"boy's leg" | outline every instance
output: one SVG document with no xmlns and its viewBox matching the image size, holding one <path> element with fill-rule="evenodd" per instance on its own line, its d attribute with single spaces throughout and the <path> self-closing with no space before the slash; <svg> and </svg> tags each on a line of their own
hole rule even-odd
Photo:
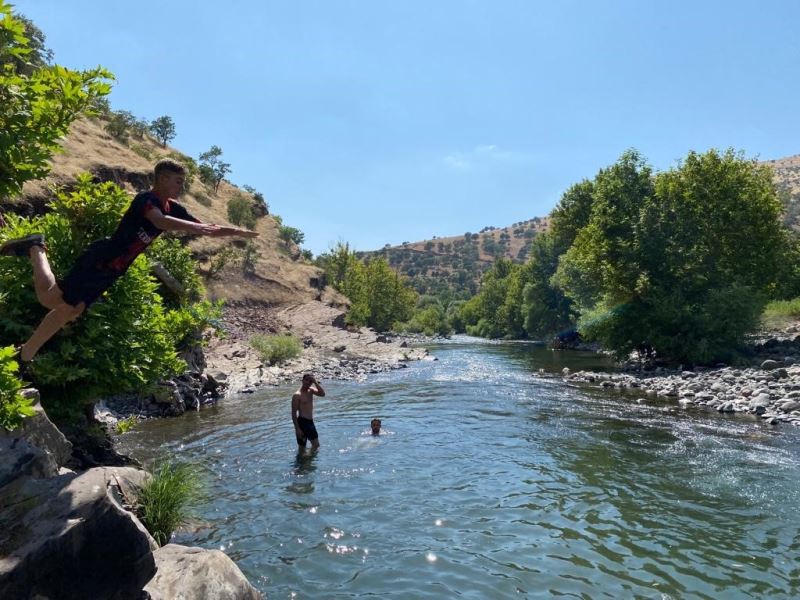
<svg viewBox="0 0 800 600">
<path fill-rule="evenodd" d="M 33 246 L 29 251 L 29 255 L 33 271 L 33 282 L 38 301 L 46 308 L 54 309 L 63 304 L 62 290 L 58 286 L 49 263 L 46 252 L 42 246 Z"/>
<path fill-rule="evenodd" d="M 55 307 L 45 316 L 28 341 L 22 347 L 20 351 L 20 359 L 26 362 L 30 361 L 42 346 L 68 323 L 74 320 L 85 310 L 85 305 L 82 301 L 78 306 L 74 306 L 64 303 L 62 303 Z"/>
</svg>

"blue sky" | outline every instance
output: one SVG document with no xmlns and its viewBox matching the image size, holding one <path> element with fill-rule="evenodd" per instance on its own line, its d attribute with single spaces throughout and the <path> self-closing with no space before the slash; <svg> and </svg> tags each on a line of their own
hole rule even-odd
<svg viewBox="0 0 800 600">
<path fill-rule="evenodd" d="M 195 157 L 215 143 L 222 148 L 234 183 L 252 185 L 264 194 L 274 212 L 306 233 L 306 246 L 316 254 L 342 239 L 360 250 L 505 225 L 549 213 L 567 187 L 611 163 L 628 147 L 638 148 L 656 169 L 667 169 L 689 151 L 732 147 L 766 160 L 800 153 L 800 35 L 800 1 L 571 1 L 547 2 L 488 0 L 434 1 L 196 1 L 24 0 L 14 4 L 43 30 L 59 64 L 79 69 L 102 64 L 117 75 L 111 106 L 150 120 L 166 113 L 174 119 L 178 134 L 172 145 Z"/>
</svg>

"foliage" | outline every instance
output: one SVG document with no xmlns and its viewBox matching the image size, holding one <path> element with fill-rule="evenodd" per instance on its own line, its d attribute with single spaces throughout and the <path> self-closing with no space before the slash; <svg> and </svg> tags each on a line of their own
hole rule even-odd
<svg viewBox="0 0 800 600">
<path fill-rule="evenodd" d="M 260 254 L 256 245 L 252 240 L 248 240 L 241 252 L 242 267 L 245 274 L 254 274 L 256 266 Z"/>
<path fill-rule="evenodd" d="M 778 300 L 768 303 L 765 308 L 762 316 L 762 320 L 765 325 L 769 327 L 779 327 L 785 325 L 788 321 L 800 319 L 800 297 L 789 300 Z"/>
<path fill-rule="evenodd" d="M 743 342 L 745 334 L 756 326 L 767 297 L 776 294 L 778 266 L 790 250 L 787 234 L 780 224 L 780 208 L 769 169 L 730 150 L 723 153 L 713 150 L 704 154 L 690 153 L 680 165 L 654 176 L 637 153 L 628 151 L 614 166 L 601 171 L 595 179 L 591 215 L 560 262 L 555 280 L 576 303 L 581 315 L 581 332 L 623 356 L 641 344 L 651 345 L 660 356 L 683 362 L 708 362 L 730 358 L 730 352 Z"/>
<path fill-rule="evenodd" d="M 137 415 L 130 415 L 129 417 L 122 419 L 118 420 L 116 424 L 116 432 L 119 434 L 123 434 L 133 430 L 135 426 L 139 423 L 139 419 Z"/>
<path fill-rule="evenodd" d="M 167 544 L 173 532 L 179 525 L 186 523 L 189 516 L 189 507 L 202 499 L 203 482 L 198 469 L 191 465 L 183 463 L 165 462 L 158 466 L 137 492 L 136 514 L 159 545 Z"/>
<path fill-rule="evenodd" d="M 18 194 L 25 182 L 43 177 L 49 172 L 52 154 L 60 150 L 59 141 L 66 134 L 71 123 L 83 112 L 90 110 L 96 99 L 109 93 L 112 76 L 106 69 L 98 68 L 82 71 L 74 71 L 61 66 L 41 64 L 42 49 L 26 35 L 26 22 L 13 15 L 9 4 L 0 0 L 0 199 Z M 41 63 L 34 70 L 22 66 L 33 53 L 33 62 L 28 64 Z"/>
<path fill-rule="evenodd" d="M 411 318 L 416 300 L 416 294 L 400 276 L 383 258 L 376 258 L 365 264 L 358 259 L 347 243 L 339 242 L 335 247 L 317 257 L 317 264 L 325 271 L 327 280 L 333 287 L 345 295 L 352 302 L 346 320 L 351 324 L 359 326 L 366 325 L 381 331 L 389 330 L 396 325 Z"/>
<path fill-rule="evenodd" d="M 292 227 L 284 225 L 279 225 L 279 237 L 283 240 L 287 242 L 291 242 L 299 246 L 304 242 L 304 234 L 299 229 Z"/>
<path fill-rule="evenodd" d="M 223 152 L 220 147 L 213 145 L 210 149 L 199 156 L 199 161 L 200 165 L 199 170 L 201 179 L 208 185 L 213 185 L 214 192 L 216 193 L 222 180 L 230 171 L 230 164 L 222 161 L 221 156 Z"/>
<path fill-rule="evenodd" d="M 558 234 L 548 232 L 534 238 L 531 247 L 529 261 L 526 265 L 522 297 L 521 314 L 523 321 L 523 327 L 528 337 L 541 339 L 574 326 L 575 318 L 571 300 L 558 288 L 550 282 L 556 271 L 560 257 L 559 246 L 556 242 Z"/>
<path fill-rule="evenodd" d="M 18 377 L 18 363 L 14 358 L 16 351 L 14 346 L 0 347 L 0 426 L 8 430 L 12 430 L 19 426 L 25 417 L 33 416 L 35 412 L 31 405 L 33 400 L 24 397 L 20 392 L 24 384 Z"/>
<path fill-rule="evenodd" d="M 253 210 L 253 204 L 249 199 L 239 194 L 237 194 L 229 200 L 227 207 L 227 215 L 230 222 L 236 225 L 241 225 L 251 230 L 255 229 L 256 223 L 256 219 Z"/>
<path fill-rule="evenodd" d="M 191 254 L 190 250 L 177 238 L 161 236 L 148 248 L 148 256 L 162 264 L 167 271 L 179 282 L 186 292 L 186 298 L 190 301 L 196 301 L 204 295 L 205 291 L 202 281 L 196 270 L 196 263 Z"/>
<path fill-rule="evenodd" d="M 152 121 L 149 125 L 149 129 L 156 139 L 164 146 L 175 137 L 176 133 L 175 123 L 171 117 L 166 115 L 164 115 Z"/>
<path fill-rule="evenodd" d="M 83 315 L 49 342 L 31 366 L 37 386 L 49 392 L 44 397 L 56 404 L 91 398 L 105 394 L 141 389 L 152 381 L 181 372 L 186 367 L 176 354 L 176 345 L 188 335 L 184 327 L 204 325 L 193 304 L 167 309 L 157 291 L 159 287 L 150 274 L 147 257 L 142 256 L 135 261 L 125 276 L 119 279 L 109 291 Z M 112 233 L 131 199 L 122 189 L 111 183 L 93 184 L 89 174 L 79 176 L 76 189 L 69 193 L 59 192 L 46 215 L 28 220 L 9 214 L 6 227 L 0 230 L 0 238 L 18 237 L 34 232 L 42 232 L 47 236 L 51 264 L 56 277 L 63 277 L 89 243 Z M 0 288 L 5 292 L 0 304 L 0 343 L 16 343 L 28 337 L 45 312 L 38 304 L 32 289 L 29 261 L 4 256 L 0 260 Z M 173 266 L 186 260 L 185 250 L 171 242 L 166 242 L 159 251 L 160 257 L 180 274 L 181 270 Z"/>
<path fill-rule="evenodd" d="M 300 342 L 296 337 L 289 334 L 283 335 L 268 335 L 258 334 L 250 337 L 250 344 L 259 354 L 262 361 L 271 365 L 278 364 L 290 359 L 295 358 L 301 354 L 302 346 Z"/>
</svg>

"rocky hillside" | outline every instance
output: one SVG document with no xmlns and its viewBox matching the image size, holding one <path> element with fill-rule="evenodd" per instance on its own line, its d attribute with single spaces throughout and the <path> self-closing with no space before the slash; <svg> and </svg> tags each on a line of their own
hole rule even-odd
<svg viewBox="0 0 800 600">
<path fill-rule="evenodd" d="M 505 227 L 486 227 L 477 233 L 466 232 L 463 236 L 441 237 L 393 246 L 388 245 L 380 250 L 360 253 L 361 257 L 384 256 L 390 264 L 408 277 L 419 293 L 434 294 L 447 290 L 455 293 L 472 295 L 476 292 L 481 276 L 497 258 L 507 258 L 517 262 L 525 262 L 532 238 L 549 227 L 549 216 L 524 221 Z M 795 229 L 800 230 L 800 155 L 763 162 L 774 169 L 775 180 L 781 200 L 786 207 L 785 222 Z"/>
<path fill-rule="evenodd" d="M 781 200 L 786 207 L 785 222 L 794 229 L 800 229 L 800 154 L 788 157 L 763 162 L 773 168 L 775 175 L 775 180 Z"/>
<path fill-rule="evenodd" d="M 421 293 L 434 294 L 445 290 L 472 295 L 476 292 L 481 276 L 497 258 L 507 258 L 520 263 L 526 259 L 531 240 L 539 233 L 546 231 L 549 225 L 549 217 L 536 217 L 507 227 L 486 227 L 477 233 L 467 232 L 461 236 L 444 237 L 393 246 L 388 245 L 378 251 L 361 253 L 362 257 L 375 256 L 384 256 L 392 266 L 408 276 L 416 290 Z"/>
<path fill-rule="evenodd" d="M 244 242 L 230 238 L 213 238 L 197 237 L 188 241 L 206 276 L 206 284 L 209 296 L 214 299 L 224 298 L 231 304 L 244 303 L 274 306 L 299 303 L 322 298 L 319 283 L 320 270 L 302 260 L 298 247 L 279 238 L 277 221 L 266 215 L 258 219 L 256 229 L 261 235 L 254 240 L 256 251 L 254 269 L 247 273 L 228 250 L 236 246 L 243 247 Z M 123 143 L 106 132 L 103 119 L 89 118 L 75 122 L 63 144 L 64 152 L 54 157 L 50 177 L 26 184 L 21 197 L 7 202 L 3 209 L 24 214 L 34 214 L 42 211 L 47 200 L 53 196 L 53 186 L 69 189 L 78 173 L 88 171 L 99 181 L 113 181 L 133 193 L 150 188 L 152 167 L 161 158 L 169 157 L 181 160 L 183 154 L 168 145 L 164 147 L 147 135 Z M 181 201 L 193 215 L 206 222 L 227 224 L 227 203 L 235 196 L 254 197 L 247 192 L 223 181 L 216 193 L 195 176 Z M 325 291 L 331 300 L 340 304 L 346 301 L 332 291 Z M 223 267 L 211 276 L 222 263 Z"/>
</svg>

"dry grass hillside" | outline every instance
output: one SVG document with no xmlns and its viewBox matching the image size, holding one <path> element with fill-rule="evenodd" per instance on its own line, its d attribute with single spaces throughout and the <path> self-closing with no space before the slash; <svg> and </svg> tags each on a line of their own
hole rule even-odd
<svg viewBox="0 0 800 600">
<path fill-rule="evenodd" d="M 800 154 L 775 160 L 764 161 L 764 163 L 772 167 L 775 175 L 775 181 L 781 200 L 786 208 L 785 217 L 785 222 L 795 229 L 800 229 Z"/>
<path fill-rule="evenodd" d="M 52 197 L 54 185 L 69 189 L 79 172 L 90 172 L 98 181 L 112 181 L 122 186 L 132 194 L 150 188 L 152 166 L 161 158 L 170 157 L 180 160 L 183 155 L 171 146 L 162 147 L 158 142 L 146 135 L 141 138 L 131 137 L 127 143 L 120 142 L 105 131 L 103 119 L 89 118 L 75 122 L 63 143 L 64 152 L 56 155 L 52 162 L 52 171 L 47 179 L 26 183 L 21 197 L 11 201 L 5 209 L 25 214 L 34 214 L 42 211 L 47 200 Z M 268 215 L 257 219 L 256 229 L 261 235 L 254 240 L 256 251 L 255 270 L 246 274 L 240 263 L 231 260 L 216 274 L 205 279 L 209 297 L 216 299 L 224 298 L 230 303 L 281 305 L 300 303 L 321 298 L 321 293 L 317 286 L 321 270 L 304 262 L 297 247 L 280 239 L 276 221 Z M 187 191 L 180 200 L 193 215 L 205 222 L 228 224 L 227 213 L 228 201 L 237 196 L 253 197 L 245 191 L 223 181 L 216 193 L 195 177 Z M 244 242 L 235 238 L 217 238 L 193 237 L 188 243 L 205 273 L 209 272 L 212 260 L 220 256 L 220 250 L 234 246 L 243 247 Z M 326 299 L 341 303 L 345 299 L 326 289 Z"/>
</svg>

